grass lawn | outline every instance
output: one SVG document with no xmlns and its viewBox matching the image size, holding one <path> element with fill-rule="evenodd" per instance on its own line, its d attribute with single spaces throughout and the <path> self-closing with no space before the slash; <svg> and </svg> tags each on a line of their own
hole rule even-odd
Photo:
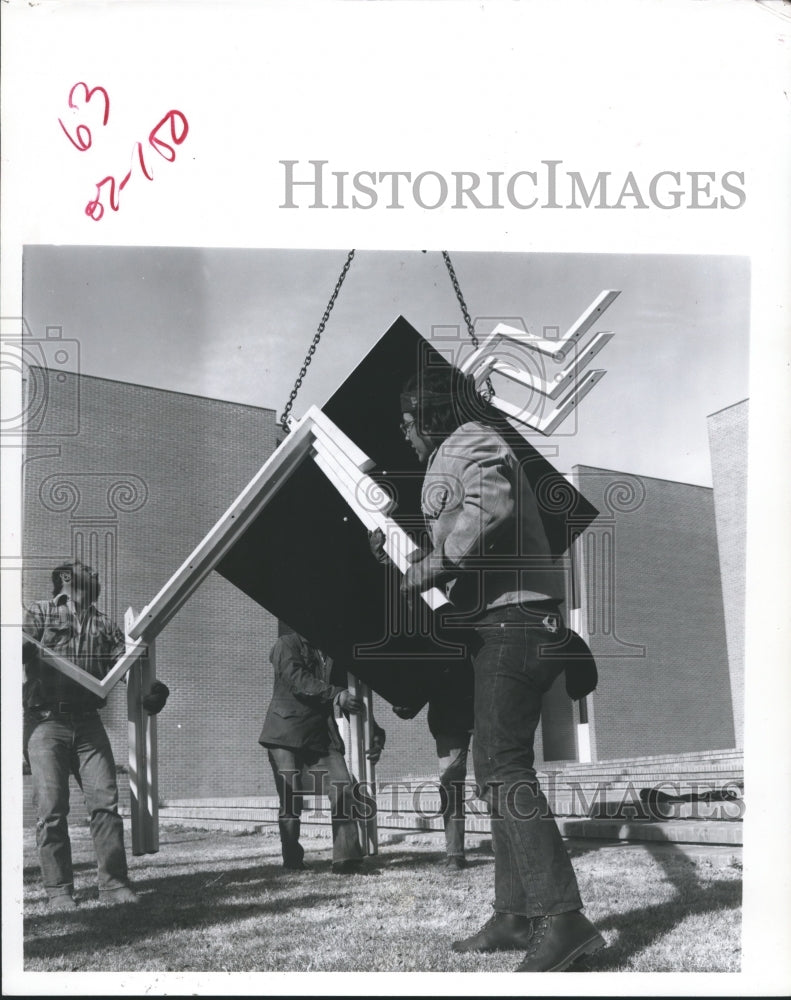
<svg viewBox="0 0 791 1000">
<path fill-rule="evenodd" d="M 471 850 L 469 870 L 449 875 L 437 867 L 442 847 L 432 841 L 386 844 L 370 863 L 379 873 L 368 877 L 333 875 L 330 871 L 331 851 L 328 839 L 302 837 L 311 872 L 287 873 L 281 867 L 277 830 L 248 836 L 163 827 L 159 854 L 130 859 L 131 877 L 142 898 L 137 906 L 108 906 L 98 901 L 92 847 L 86 828 L 75 828 L 72 835 L 78 910 L 63 914 L 49 912 L 40 880 L 33 833 L 25 832 L 25 969 L 49 971 L 433 971 L 510 972 L 522 958 L 520 954 L 456 955 L 450 949 L 451 942 L 478 929 L 491 913 L 494 861 L 486 843 Z M 704 852 L 691 859 L 670 844 L 617 846 L 595 841 L 568 843 L 588 915 L 604 934 L 608 947 L 573 967 L 576 971 L 739 971 L 740 962 L 741 866 L 734 851 Z"/>
</svg>

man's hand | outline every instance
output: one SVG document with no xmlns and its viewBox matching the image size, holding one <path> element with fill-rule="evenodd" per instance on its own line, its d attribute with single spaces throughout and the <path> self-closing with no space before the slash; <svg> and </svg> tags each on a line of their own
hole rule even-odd
<svg viewBox="0 0 791 1000">
<path fill-rule="evenodd" d="M 170 692 L 169 689 L 163 682 L 156 680 L 152 684 L 148 692 L 142 699 L 142 705 L 147 714 L 152 715 L 158 714 L 164 707 Z"/>
<path fill-rule="evenodd" d="M 385 536 L 381 529 L 378 528 L 368 533 L 369 544 L 372 555 L 381 563 L 385 563 L 389 560 L 384 548 L 385 540 Z"/>
<path fill-rule="evenodd" d="M 400 719 L 405 720 L 413 719 L 421 709 L 410 706 L 393 706 L 392 710 Z"/>
<path fill-rule="evenodd" d="M 356 715 L 364 713 L 364 703 L 362 699 L 351 694 L 350 690 L 344 689 L 338 696 L 338 705 L 340 709 L 348 714 L 352 714 Z"/>
<path fill-rule="evenodd" d="M 402 579 L 400 591 L 410 601 L 418 594 L 430 588 L 442 574 L 441 560 L 432 552 L 425 554 L 420 549 L 416 549 L 407 557 L 411 563 Z"/>
<path fill-rule="evenodd" d="M 370 749 L 365 753 L 368 760 L 375 764 L 379 761 L 385 745 L 386 737 L 385 731 L 379 726 L 375 724 L 371 745 Z"/>
</svg>

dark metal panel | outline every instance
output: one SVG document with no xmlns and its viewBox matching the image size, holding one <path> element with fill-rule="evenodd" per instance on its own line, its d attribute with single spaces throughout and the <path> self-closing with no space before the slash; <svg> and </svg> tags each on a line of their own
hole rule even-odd
<svg viewBox="0 0 791 1000">
<path fill-rule="evenodd" d="M 270 503 L 218 566 L 218 571 L 249 596 L 335 659 L 338 683 L 345 683 L 344 672 L 349 668 L 392 704 L 420 704 L 428 698 L 433 679 L 450 663 L 462 667 L 464 632 L 439 632 L 437 622 L 421 600 L 410 612 L 399 597 L 400 573 L 377 563 L 369 553 L 367 531 L 309 456 L 302 461 Z M 371 476 L 392 491 L 399 505 L 392 515 L 415 538 L 421 533 L 420 494 L 423 470 L 400 432 L 399 394 L 404 382 L 422 365 L 441 366 L 448 364 L 403 317 L 398 319 L 322 408 L 325 414 L 377 464 Z M 597 515 L 595 510 L 516 430 L 503 425 L 538 496 L 551 547 L 557 556 L 570 545 L 570 531 L 581 531 Z"/>
</svg>

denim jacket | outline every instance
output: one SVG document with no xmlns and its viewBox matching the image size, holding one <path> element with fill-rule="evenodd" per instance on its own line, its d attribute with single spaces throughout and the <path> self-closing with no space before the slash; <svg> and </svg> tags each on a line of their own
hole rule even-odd
<svg viewBox="0 0 791 1000">
<path fill-rule="evenodd" d="M 457 574 L 448 589 L 453 605 L 473 616 L 495 607 L 548 599 L 562 600 L 565 592 L 563 569 L 551 554 L 533 490 L 512 448 L 494 428 L 479 422 L 466 422 L 444 440 L 430 457 L 422 491 L 422 508 L 432 543 L 434 558 L 438 557 L 444 572 Z"/>
</svg>

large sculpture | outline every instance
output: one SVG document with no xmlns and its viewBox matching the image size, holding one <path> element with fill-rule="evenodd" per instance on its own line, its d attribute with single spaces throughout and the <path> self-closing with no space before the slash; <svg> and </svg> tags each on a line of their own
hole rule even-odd
<svg viewBox="0 0 791 1000">
<path fill-rule="evenodd" d="M 389 329 L 320 410 L 314 407 L 292 425 L 288 435 L 217 523 L 139 615 L 127 612 L 128 653 L 102 682 L 82 675 L 77 666 L 50 656 L 52 664 L 88 687 L 100 686 L 102 697 L 136 662 L 153 680 L 154 640 L 210 572 L 215 569 L 270 612 L 332 656 L 339 671 L 350 671 L 392 704 L 420 704 L 426 697 L 430 672 L 464 660 L 463 632 L 437 627 L 437 610 L 447 603 L 442 592 L 430 590 L 411 609 L 401 601 L 398 586 L 423 527 L 419 498 L 423 474 L 400 432 L 399 393 L 409 375 L 450 363 L 401 316 Z M 611 335 L 598 334 L 584 347 L 583 338 L 618 293 L 604 291 L 563 338 L 551 342 L 501 324 L 463 366 L 480 387 L 495 373 L 529 389 L 529 402 L 518 407 L 495 394 L 491 402 L 514 422 L 551 434 L 604 372 L 581 373 Z M 512 443 L 535 491 L 553 557 L 562 560 L 574 540 L 598 513 L 514 427 Z M 152 722 L 142 715 L 137 678 L 129 688 L 130 766 L 133 801 L 133 851 L 156 851 L 156 740 Z M 393 566 L 386 570 L 370 556 L 367 531 L 381 527 Z M 528 360 L 543 355 L 562 366 L 557 372 L 532 370 Z M 503 344 L 510 345 L 511 355 L 504 361 Z"/>
</svg>

